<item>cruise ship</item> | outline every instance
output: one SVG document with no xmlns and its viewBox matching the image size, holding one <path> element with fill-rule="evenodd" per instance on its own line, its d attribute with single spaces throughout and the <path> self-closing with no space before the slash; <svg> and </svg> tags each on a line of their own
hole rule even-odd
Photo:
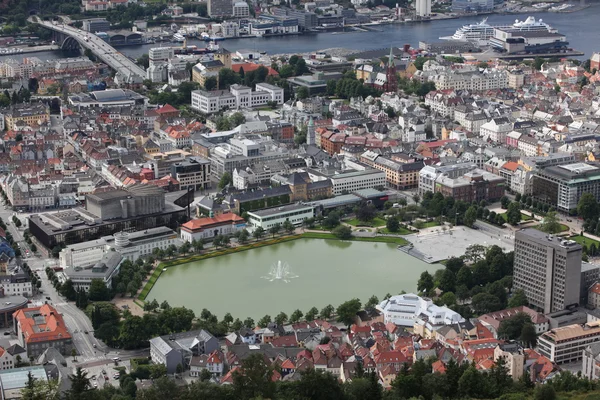
<svg viewBox="0 0 600 400">
<path fill-rule="evenodd" d="M 499 29 L 517 31 L 538 31 L 555 33 L 557 31 L 541 19 L 537 20 L 530 15 L 526 20 L 522 21 L 516 20 L 512 25 L 501 25 L 493 26 L 487 23 L 487 17 L 481 22 L 474 24 L 465 25 L 457 30 L 452 36 L 440 37 L 440 39 L 445 40 L 467 41 L 476 43 L 478 45 L 487 45 L 488 41 L 494 36 L 494 29 L 498 28 Z"/>
</svg>

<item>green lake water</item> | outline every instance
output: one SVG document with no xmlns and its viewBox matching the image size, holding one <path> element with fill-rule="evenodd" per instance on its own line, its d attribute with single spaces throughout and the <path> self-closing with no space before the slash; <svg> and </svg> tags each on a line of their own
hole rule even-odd
<svg viewBox="0 0 600 400">
<path fill-rule="evenodd" d="M 171 267 L 162 274 L 147 297 L 146 302 L 155 299 L 160 303 L 166 299 L 171 306 L 184 306 L 192 309 L 198 316 L 204 307 L 220 318 L 229 311 L 235 318 L 243 319 L 250 317 L 257 319 L 267 314 L 273 317 L 282 310 L 289 315 L 297 308 L 305 312 L 315 305 L 319 310 L 329 303 L 335 307 L 342 302 L 357 297 L 364 303 L 373 293 L 382 300 L 386 293 L 397 294 L 403 290 L 408 292 L 415 291 L 418 278 L 423 271 L 428 270 L 432 273 L 442 266 L 427 264 L 398 250 L 394 244 L 313 239 L 301 239 Z M 280 260 L 281 266 L 278 271 L 277 265 Z"/>
</svg>

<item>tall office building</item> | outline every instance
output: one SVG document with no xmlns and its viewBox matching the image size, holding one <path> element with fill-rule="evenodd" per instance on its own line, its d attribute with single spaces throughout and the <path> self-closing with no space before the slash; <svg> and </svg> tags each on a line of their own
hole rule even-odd
<svg viewBox="0 0 600 400">
<path fill-rule="evenodd" d="M 233 15 L 233 0 L 208 0 L 207 5 L 207 10 L 208 14 L 211 18 L 220 17 L 224 17 L 231 18 Z"/>
<path fill-rule="evenodd" d="M 516 232 L 515 237 L 513 289 L 523 289 L 530 304 L 540 309 L 545 313 L 560 311 L 571 305 L 579 303 L 579 299 L 581 283 L 581 268 L 582 246 L 573 241 L 547 234 L 535 229 L 524 229 Z"/>
</svg>

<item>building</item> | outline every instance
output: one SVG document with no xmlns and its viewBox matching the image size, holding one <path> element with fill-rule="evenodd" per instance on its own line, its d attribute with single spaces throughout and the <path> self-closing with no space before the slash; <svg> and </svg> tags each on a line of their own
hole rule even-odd
<svg viewBox="0 0 600 400">
<path fill-rule="evenodd" d="M 208 332 L 204 330 L 191 331 L 157 337 L 150 340 L 150 353 L 152 361 L 156 364 L 160 364 L 165 365 L 168 374 L 172 374 L 176 372 L 178 364 L 185 368 L 189 365 L 193 357 L 204 354 L 210 354 L 219 349 L 219 343 L 217 339 Z"/>
<path fill-rule="evenodd" d="M 181 239 L 188 242 L 192 242 L 200 239 L 209 240 L 219 235 L 231 235 L 246 228 L 246 222 L 244 219 L 233 213 L 227 213 L 212 217 L 208 217 L 190 220 L 181 226 Z"/>
<path fill-rule="evenodd" d="M 522 229 L 515 233 L 513 289 L 523 289 L 530 305 L 534 306 L 545 313 L 549 313 L 563 310 L 572 305 L 579 303 L 581 279 L 581 268 L 582 246 L 573 241 L 547 234 L 535 229 Z"/>
<path fill-rule="evenodd" d="M 333 185 L 333 195 L 339 195 L 352 192 L 363 189 L 368 189 L 382 187 L 386 187 L 386 172 L 376 169 L 368 169 L 361 171 L 356 171 L 342 172 L 329 177 Z"/>
<path fill-rule="evenodd" d="M 600 308 L 600 283 L 596 282 L 588 289 L 588 294 L 587 305 L 592 308 Z"/>
<path fill-rule="evenodd" d="M 550 326 L 549 323 L 549 319 L 543 314 L 525 306 L 518 307 L 485 314 L 477 318 L 481 323 L 493 333 L 496 338 L 498 337 L 498 330 L 502 322 L 507 319 L 511 318 L 520 313 L 528 314 L 531 318 L 533 324 L 538 335 L 548 330 Z"/>
<path fill-rule="evenodd" d="M 216 350 L 209 354 L 204 354 L 196 356 L 193 356 L 190 362 L 190 376 L 195 377 L 200 377 L 203 370 L 207 370 L 213 377 L 220 377 L 223 375 L 224 365 L 225 358 L 222 352 L 218 350 Z"/>
<path fill-rule="evenodd" d="M 519 380 L 523 376 L 525 363 L 525 353 L 523 347 L 516 343 L 502 343 L 497 345 L 494 351 L 494 363 L 500 358 L 503 358 L 505 362 L 505 366 L 508 370 L 508 374 L 515 381 Z"/>
<path fill-rule="evenodd" d="M 70 355 L 73 345 L 72 337 L 67 329 L 62 316 L 55 308 L 47 304 L 45 304 L 40 307 L 36 307 L 18 310 L 14 315 L 14 331 L 20 344 L 27 352 L 28 357 L 37 357 L 46 351 L 50 347 L 56 348 L 62 355 Z"/>
<path fill-rule="evenodd" d="M 413 158 L 406 160 L 406 162 L 399 162 L 387 157 L 382 156 L 375 152 L 371 151 L 367 151 L 360 155 L 360 161 L 373 168 L 384 172 L 387 186 L 402 190 L 417 187 L 419 182 L 419 176 L 420 172 L 424 167 L 424 163 Z"/>
<path fill-rule="evenodd" d="M 14 325 L 14 321 L 13 317 L 15 313 L 19 310 L 27 307 L 29 300 L 25 297 L 21 295 L 4 296 L 1 289 L 0 291 L 0 328 L 12 328 Z"/>
<path fill-rule="evenodd" d="M 447 71 L 443 71 L 437 74 L 429 76 L 429 80 L 434 82 L 437 90 L 445 90 L 449 89 L 460 90 L 478 91 L 500 89 L 508 88 L 508 75 L 506 71 L 492 71 L 487 73 L 473 72 L 457 72 L 452 69 Z"/>
<path fill-rule="evenodd" d="M 278 224 L 281 225 L 286 221 L 290 221 L 293 225 L 298 226 L 302 224 L 305 219 L 312 218 L 314 217 L 314 206 L 303 204 L 291 204 L 273 208 L 248 212 L 248 223 L 256 227 L 261 227 L 266 230 Z"/>
<path fill-rule="evenodd" d="M 416 0 L 415 7 L 416 16 L 421 17 L 429 17 L 431 13 L 431 0 Z"/>
<path fill-rule="evenodd" d="M 6 130 L 14 130 L 16 122 L 23 122 L 29 126 L 44 122 L 49 122 L 50 118 L 50 110 L 48 106 L 42 103 L 32 103 L 30 104 L 26 104 L 14 105 L 9 108 L 2 110 L 1 113 L 4 117 L 4 122 Z"/>
<path fill-rule="evenodd" d="M 207 9 L 208 15 L 212 18 L 227 18 L 233 15 L 233 0 L 209 0 L 207 3 Z"/>
<path fill-rule="evenodd" d="M 452 0 L 452 11 L 456 13 L 468 13 L 479 12 L 492 11 L 494 7 L 494 0 Z"/>
<path fill-rule="evenodd" d="M 107 251 L 96 264 L 88 267 L 72 267 L 64 269 L 63 272 L 67 279 L 71 280 L 76 291 L 83 290 L 88 292 L 92 282 L 92 280 L 97 279 L 101 280 L 107 288 L 112 289 L 112 279 L 119 273 L 120 267 L 124 259 L 122 255 L 117 251 Z"/>
<path fill-rule="evenodd" d="M 33 295 L 33 289 L 31 280 L 21 267 L 16 267 L 11 273 L 7 274 L 6 270 L 0 271 L 0 289 L 4 296 L 21 296 L 28 297 Z M 13 268 L 12 263 L 8 268 Z"/>
<path fill-rule="evenodd" d="M 237 84 L 230 87 L 229 91 L 222 90 L 212 91 L 196 90 L 192 92 L 191 103 L 192 108 L 204 113 L 209 114 L 217 112 L 226 107 L 234 109 L 261 107 L 266 105 L 270 102 L 274 102 L 279 105 L 283 104 L 284 94 L 283 88 L 265 83 L 256 84 L 255 91 L 252 91 L 249 87 Z"/>
<path fill-rule="evenodd" d="M 590 59 L 590 70 L 597 69 L 595 70 L 600 70 L 600 53 L 595 52 Z"/>
<path fill-rule="evenodd" d="M 33 215 L 29 219 L 29 230 L 36 240 L 47 249 L 52 249 L 60 243 L 67 245 L 98 239 L 107 235 L 113 235 L 118 232 L 134 232 L 162 226 L 175 229 L 182 223 L 189 219 L 187 207 L 193 199 L 187 191 L 183 193 L 179 192 L 169 194 L 169 201 L 167 201 L 164 190 L 158 186 L 145 184 L 134 184 L 125 189 L 111 190 L 86 195 L 85 207 Z"/>
<path fill-rule="evenodd" d="M 586 348 L 600 340 L 600 321 L 596 321 L 583 324 L 576 324 L 552 329 L 538 337 L 537 346 L 539 353 L 557 364 L 576 362 L 584 358 Z M 584 368 L 589 371 L 590 367 L 586 364 Z M 588 363 L 590 355 L 588 355 Z"/>
<path fill-rule="evenodd" d="M 595 343 L 587 346 L 584 350 L 582 356 L 582 370 L 581 368 L 582 376 L 594 381 L 600 379 L 600 343 Z"/>
<path fill-rule="evenodd" d="M 287 177 L 287 182 L 291 191 L 291 201 L 305 201 L 328 198 L 332 196 L 332 181 L 329 179 L 319 179 L 313 182 L 310 175 L 306 172 L 294 172 Z"/>
<path fill-rule="evenodd" d="M 67 245 L 59 254 L 59 266 L 67 271 L 70 268 L 87 269 L 91 268 L 100 262 L 106 253 L 111 253 L 118 252 L 125 259 L 135 262 L 137 259 L 151 255 L 154 248 L 159 248 L 165 250 L 172 245 L 179 247 L 181 243 L 175 231 L 167 227 L 159 226 L 161 227 L 152 228 L 141 231 L 129 232 L 118 232 L 113 235 L 107 235 L 95 240 Z"/>
<path fill-rule="evenodd" d="M 98 108 L 118 106 L 122 107 L 131 106 L 143 106 L 147 104 L 148 98 L 131 90 L 125 89 L 107 89 L 100 91 L 95 91 L 88 93 L 80 93 L 68 96 L 68 103 L 72 106 L 78 109 L 91 107 L 94 108 Z"/>
<path fill-rule="evenodd" d="M 484 140 L 488 140 L 499 144 L 503 144 L 506 142 L 506 138 L 509 132 L 513 131 L 513 124 L 505 116 L 500 118 L 494 118 L 487 122 L 483 124 L 480 128 L 479 134 Z"/>
<path fill-rule="evenodd" d="M 535 199 L 556 208 L 559 212 L 568 212 L 576 208 L 580 198 L 583 193 L 591 193 L 598 200 L 600 200 L 600 168 L 594 165 L 583 163 L 574 163 L 565 165 L 551 166 L 538 171 L 534 176 L 533 181 L 533 195 Z"/>
<path fill-rule="evenodd" d="M 209 189 L 211 186 L 210 174 L 211 170 L 210 160 L 200 157 L 189 157 L 184 161 L 176 163 L 171 166 L 171 177 L 177 180 L 180 184 L 181 190 L 202 190 Z"/>
<path fill-rule="evenodd" d="M 106 32 L 110 30 L 110 23 L 106 19 L 102 18 L 94 18 L 90 19 L 86 19 L 82 21 L 82 29 L 88 32 L 94 33 L 99 32 Z"/>
<path fill-rule="evenodd" d="M 442 307 L 435 305 L 431 299 L 422 297 L 412 294 L 406 294 L 393 296 L 377 305 L 376 309 L 383 313 L 384 319 L 384 323 L 391 323 L 406 327 L 413 327 L 419 319 L 425 319 L 435 325 L 450 325 L 466 321 L 459 314 L 444 306 Z"/>
<path fill-rule="evenodd" d="M 94 67 L 94 63 L 87 57 L 75 57 L 73 58 L 68 58 L 58 59 L 55 64 L 55 69 L 56 73 L 64 73 L 69 72 L 84 71 L 90 69 Z"/>
<path fill-rule="evenodd" d="M 250 11 L 249 4 L 244 1 L 240 1 L 242 2 L 237 2 L 233 3 L 233 11 L 232 16 L 235 18 L 246 18 L 250 17 Z"/>
</svg>

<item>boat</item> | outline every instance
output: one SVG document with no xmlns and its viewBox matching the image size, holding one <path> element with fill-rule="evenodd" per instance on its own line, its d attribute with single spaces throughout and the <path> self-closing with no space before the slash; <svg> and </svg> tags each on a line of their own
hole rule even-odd
<svg viewBox="0 0 600 400">
<path fill-rule="evenodd" d="M 219 49 L 219 45 L 214 41 L 210 41 L 208 45 L 207 49 L 211 51 L 218 51 Z"/>
<path fill-rule="evenodd" d="M 183 42 L 185 41 L 185 37 L 179 33 L 175 33 L 172 37 L 173 41 L 178 42 Z"/>
<path fill-rule="evenodd" d="M 516 20 L 513 24 L 507 25 L 490 25 L 487 21 L 487 17 L 478 23 L 465 25 L 458 29 L 452 36 L 440 37 L 441 40 L 450 40 L 468 42 L 474 42 L 478 45 L 486 45 L 489 39 L 493 38 L 495 29 L 499 29 L 513 31 L 534 31 L 556 33 L 557 31 L 541 19 L 537 20 L 530 15 L 526 20 L 522 21 Z"/>
<path fill-rule="evenodd" d="M 564 11 L 568 9 L 573 7 L 573 5 L 569 4 L 561 4 L 563 5 L 555 6 L 550 8 L 549 11 L 554 12 L 559 12 Z"/>
<path fill-rule="evenodd" d="M 209 36 L 209 41 L 215 41 L 213 42 L 225 40 L 225 38 L 221 36 L 211 36 L 210 38 Z"/>
</svg>

